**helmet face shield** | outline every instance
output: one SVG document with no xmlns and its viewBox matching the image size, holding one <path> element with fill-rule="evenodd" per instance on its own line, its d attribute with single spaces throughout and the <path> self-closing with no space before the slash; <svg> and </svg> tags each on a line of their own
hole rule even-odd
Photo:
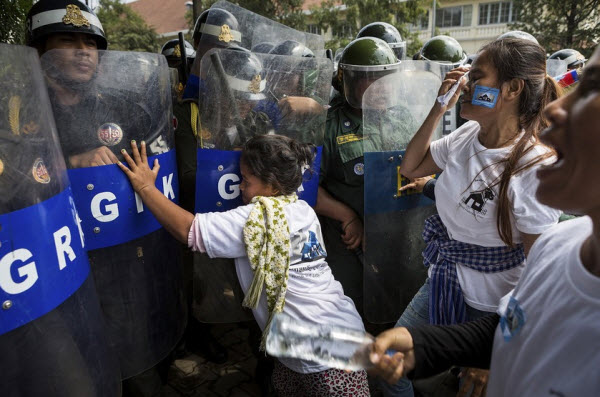
<svg viewBox="0 0 600 397">
<path fill-rule="evenodd" d="M 382 77 L 395 72 L 398 68 L 399 63 L 397 64 L 374 66 L 367 66 L 349 65 L 341 64 L 340 67 L 343 72 L 343 91 L 346 100 L 351 107 L 358 109 L 362 109 L 363 96 L 366 90 L 376 81 Z"/>
<path fill-rule="evenodd" d="M 406 53 L 406 42 L 399 42 L 401 43 L 397 43 L 389 44 L 396 56 L 399 61 L 403 60 Z"/>
</svg>

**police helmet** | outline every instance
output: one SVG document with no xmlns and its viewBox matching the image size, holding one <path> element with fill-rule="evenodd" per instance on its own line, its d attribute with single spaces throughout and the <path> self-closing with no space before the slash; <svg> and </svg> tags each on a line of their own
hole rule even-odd
<svg viewBox="0 0 600 397">
<path fill-rule="evenodd" d="M 239 24 L 235 16 L 226 10 L 217 8 L 211 8 L 204 11 L 198 18 L 195 25 L 193 35 L 193 39 L 196 45 L 201 39 L 211 43 L 212 45 L 222 47 L 229 47 L 233 45 L 240 45 L 242 38 L 239 28 Z"/>
<path fill-rule="evenodd" d="M 404 57 L 406 49 L 406 42 L 402 40 L 402 38 L 397 28 L 389 23 L 381 22 L 373 22 L 363 27 L 357 34 L 356 38 L 367 37 L 375 37 L 384 40 L 393 50 L 398 60 L 402 60 Z"/>
<path fill-rule="evenodd" d="M 419 53 L 419 59 L 446 64 L 450 64 L 454 67 L 457 67 L 463 64 L 467 59 L 467 54 L 466 54 L 457 40 L 449 36 L 443 35 L 439 35 L 430 39 L 424 44 Z"/>
<path fill-rule="evenodd" d="M 397 59 L 395 54 L 386 42 L 380 39 L 372 37 L 362 37 L 353 41 L 347 45 L 339 61 L 337 78 L 338 82 L 349 105 L 355 108 L 362 109 L 362 96 L 364 92 L 372 82 L 397 69 L 400 63 Z"/>
<path fill-rule="evenodd" d="M 537 44 L 539 44 L 537 40 L 534 36 L 529 33 L 522 31 L 517 30 L 513 31 L 510 31 L 505 33 L 501 35 L 497 38 L 498 40 L 510 37 L 515 38 L 523 39 L 531 41 Z"/>
<path fill-rule="evenodd" d="M 564 49 L 557 51 L 551 55 L 548 59 L 553 59 L 564 60 L 567 64 L 567 68 L 570 70 L 580 68 L 584 66 L 587 59 L 579 51 L 572 49 Z"/>
<path fill-rule="evenodd" d="M 268 54 L 275 46 L 273 43 L 267 42 L 263 42 L 255 45 L 251 48 L 251 52 L 258 53 Z"/>
<path fill-rule="evenodd" d="M 304 45 L 296 41 L 292 40 L 287 40 L 275 46 L 269 53 L 273 55 L 283 55 L 301 57 L 315 57 L 314 53 L 308 48 Z"/>
<path fill-rule="evenodd" d="M 32 6 L 27 15 L 26 22 L 26 44 L 29 46 L 35 46 L 42 43 L 49 35 L 57 33 L 81 33 L 93 36 L 97 44 L 97 49 L 104 50 L 107 48 L 107 42 L 102 25 L 97 17 L 92 10 L 87 5 L 76 0 L 41 0 Z"/>
<path fill-rule="evenodd" d="M 179 39 L 173 39 L 166 42 L 163 46 L 161 50 L 161 54 L 165 56 L 167 60 L 169 67 L 177 67 L 181 62 L 181 50 L 180 46 Z M 195 51 L 192 45 L 188 42 L 184 40 L 186 59 L 187 57 L 189 62 L 195 58 Z"/>
<path fill-rule="evenodd" d="M 227 55 L 227 62 L 223 62 L 223 67 L 229 87 L 236 97 L 254 101 L 265 99 L 266 77 L 266 72 L 259 57 L 248 50 L 241 47 L 236 47 L 231 49 L 235 51 L 235 55 L 233 52 Z"/>
</svg>

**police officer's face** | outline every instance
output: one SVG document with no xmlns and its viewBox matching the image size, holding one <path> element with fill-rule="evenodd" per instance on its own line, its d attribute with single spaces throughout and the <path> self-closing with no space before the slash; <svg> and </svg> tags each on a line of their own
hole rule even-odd
<svg viewBox="0 0 600 397">
<path fill-rule="evenodd" d="M 268 197 L 276 195 L 276 190 L 272 186 L 267 184 L 254 175 L 242 160 L 240 167 L 242 178 L 242 182 L 240 185 L 240 189 L 242 193 L 242 197 L 244 204 L 248 204 L 256 196 L 266 196 Z"/>
<path fill-rule="evenodd" d="M 98 57 L 97 44 L 93 36 L 81 33 L 58 33 L 49 36 L 46 42 L 45 51 L 49 51 L 55 49 L 66 50 L 68 51 L 60 51 L 58 55 L 54 55 L 57 68 L 68 78 L 76 82 L 87 82 L 93 77 L 98 63 Z"/>
<path fill-rule="evenodd" d="M 597 152 L 600 145 L 600 49 L 597 49 L 586 65 L 578 86 L 567 95 L 560 98 L 548 105 L 544 112 L 551 124 L 540 136 L 543 142 L 555 148 L 557 155 L 557 160 L 554 164 L 544 167 L 538 171 L 539 185 L 537 191 L 538 200 L 547 205 L 572 213 L 591 215 L 600 214 L 600 184 L 596 183 L 600 169 L 600 157 Z"/>
</svg>

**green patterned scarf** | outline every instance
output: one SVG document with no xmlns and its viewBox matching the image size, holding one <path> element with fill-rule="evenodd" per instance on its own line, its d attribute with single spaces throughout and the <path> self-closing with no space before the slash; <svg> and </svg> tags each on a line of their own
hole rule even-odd
<svg viewBox="0 0 600 397">
<path fill-rule="evenodd" d="M 290 247 L 290 233 L 283 207 L 298 200 L 296 193 L 288 196 L 267 197 L 261 196 L 254 197 L 251 202 L 255 204 L 244 226 L 243 232 L 247 255 L 254 273 L 254 277 L 251 285 L 244 298 L 243 305 L 253 309 L 257 308 L 264 283 L 266 287 L 267 304 L 269 315 L 267 323 L 264 329 L 260 349 L 264 351 L 266 344 L 266 337 L 274 314 L 282 312 L 284 306 L 287 287 L 290 259 L 289 255 Z"/>
</svg>

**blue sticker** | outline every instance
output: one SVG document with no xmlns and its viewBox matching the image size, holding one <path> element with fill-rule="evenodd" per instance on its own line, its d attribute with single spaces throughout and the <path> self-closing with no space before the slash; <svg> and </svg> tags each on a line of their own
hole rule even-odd
<svg viewBox="0 0 600 397">
<path fill-rule="evenodd" d="M 500 92 L 499 89 L 477 85 L 476 84 L 475 88 L 471 103 L 475 105 L 481 106 L 489 108 L 493 108 L 495 105 Z"/>
<path fill-rule="evenodd" d="M 512 296 L 511 296 L 505 312 L 500 319 L 501 332 L 506 342 L 510 341 L 513 337 L 519 333 L 526 321 L 526 317 L 524 312 L 516 299 Z"/>
<path fill-rule="evenodd" d="M 139 238 L 159 229 L 161 226 L 152 213 L 143 204 L 141 198 L 135 194 L 127 177 L 117 165 L 104 165 L 106 166 L 72 169 L 68 170 L 68 174 L 73 187 L 73 192 L 75 203 L 81 217 L 88 250 L 98 249 L 121 244 Z M 156 182 L 157 188 L 174 203 L 178 203 L 179 190 L 177 177 L 175 151 L 171 151 L 147 158 L 150 165 L 154 163 L 154 159 L 159 159 L 160 168 Z"/>
<path fill-rule="evenodd" d="M 88 276 L 90 270 L 87 254 L 84 248 L 84 239 L 73 199 L 71 188 L 69 186 L 61 193 L 38 204 L 0 216 L 0 305 L 0 335 L 26 324 L 53 310 L 79 289 Z"/>
<path fill-rule="evenodd" d="M 221 212 L 233 209 L 243 204 L 240 188 L 241 178 L 240 165 L 241 151 L 226 151 L 210 149 L 197 149 L 197 158 L 196 187 L 195 213 Z M 312 206 L 316 205 L 322 151 L 322 147 L 318 146 L 312 170 L 305 170 L 303 182 L 298 191 L 298 196 Z"/>
</svg>

